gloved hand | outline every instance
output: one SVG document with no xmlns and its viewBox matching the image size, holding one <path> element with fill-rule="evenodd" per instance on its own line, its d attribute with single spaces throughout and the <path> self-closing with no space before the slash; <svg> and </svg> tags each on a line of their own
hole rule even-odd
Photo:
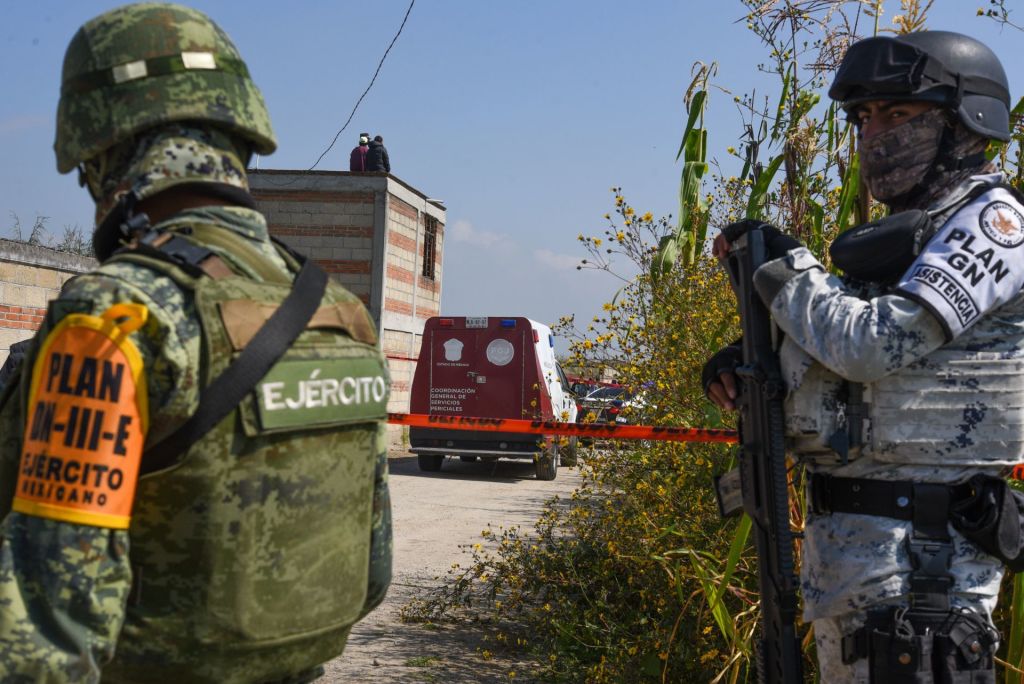
<svg viewBox="0 0 1024 684">
<path fill-rule="evenodd" d="M 737 396 L 735 370 L 742 362 L 741 340 L 737 341 L 723 348 L 713 355 L 705 364 L 702 370 L 702 386 L 708 399 L 721 408 L 727 410 L 735 410 L 734 400 Z"/>
<path fill-rule="evenodd" d="M 722 235 L 728 243 L 732 243 L 752 229 L 760 228 L 764 236 L 766 248 L 769 260 L 781 258 L 789 251 L 803 246 L 801 242 L 772 225 L 756 219 L 744 219 L 725 226 L 722 230 Z"/>
</svg>

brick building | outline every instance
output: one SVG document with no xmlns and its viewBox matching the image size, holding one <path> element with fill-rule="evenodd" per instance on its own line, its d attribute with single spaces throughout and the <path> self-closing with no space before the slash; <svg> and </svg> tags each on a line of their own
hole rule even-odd
<svg viewBox="0 0 1024 684">
<path fill-rule="evenodd" d="M 409 390 L 426 319 L 439 313 L 440 305 L 445 206 L 390 174 L 379 173 L 255 170 L 249 174 L 252 193 L 268 221 L 270 232 L 313 260 L 365 302 L 377 325 L 392 377 L 392 394 L 389 410 L 405 413 L 409 406 Z M 48 300 L 56 296 L 66 279 L 96 267 L 95 260 L 0 238 L 0 364 L 6 359 L 11 344 L 31 336 L 41 323 Z"/>
<path fill-rule="evenodd" d="M 410 387 L 426 319 L 440 313 L 443 238 L 447 212 L 441 201 L 433 200 L 391 174 L 327 171 L 250 170 L 250 187 L 260 210 L 267 218 L 270 232 L 319 264 L 364 301 L 376 322 L 392 378 L 392 393 L 389 411 L 408 412 Z"/>
</svg>

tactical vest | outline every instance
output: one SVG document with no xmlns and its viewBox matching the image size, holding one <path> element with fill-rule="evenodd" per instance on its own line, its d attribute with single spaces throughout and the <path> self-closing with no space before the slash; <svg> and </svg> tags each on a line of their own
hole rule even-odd
<svg viewBox="0 0 1024 684">
<path fill-rule="evenodd" d="M 863 386 L 863 395 L 855 411 L 860 439 L 850 445 L 847 458 L 867 455 L 881 462 L 927 465 L 996 466 L 1017 464 L 1024 449 L 1024 294 L 1020 293 L 982 318 L 950 342 L 896 372 Z M 819 364 L 787 338 L 780 350 L 780 361 L 791 390 L 786 401 L 787 434 L 794 451 L 821 463 L 834 463 L 843 460 L 835 451 L 836 436 L 851 429 L 849 383 Z M 965 205 L 947 206 L 943 206 L 946 220 Z"/>
<path fill-rule="evenodd" d="M 130 531 L 133 586 L 114 661 L 103 670 L 103 682 L 266 682 L 288 678 L 341 654 L 351 626 L 382 599 L 390 577 L 390 512 L 387 498 L 385 424 L 389 380 L 372 321 L 358 298 L 331 281 L 315 315 L 293 345 L 233 411 L 166 467 L 140 477 Z M 122 251 L 110 261 L 125 261 L 163 273 L 192 296 L 202 330 L 202 381 L 204 389 L 232 363 L 291 290 L 291 278 L 239 236 L 224 228 L 191 224 L 172 235 L 185 250 Z M 265 278 L 262 282 L 230 272 L 207 247 L 216 244 Z M 291 270 L 299 270 L 295 255 L 277 247 Z M 144 473 L 151 444 L 142 460 Z"/>
</svg>

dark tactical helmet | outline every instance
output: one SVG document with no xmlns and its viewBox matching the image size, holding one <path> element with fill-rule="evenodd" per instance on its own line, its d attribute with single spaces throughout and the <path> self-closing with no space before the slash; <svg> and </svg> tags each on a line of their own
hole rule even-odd
<svg viewBox="0 0 1024 684">
<path fill-rule="evenodd" d="M 965 127 L 981 136 L 1006 141 L 1010 139 L 1009 121 L 1010 101 L 1008 82 L 1004 69 L 993 51 L 975 39 L 958 33 L 943 31 L 928 31 L 902 35 L 871 37 L 852 44 L 843 58 L 828 94 L 849 113 L 855 106 L 870 100 L 921 101 L 934 102 L 953 110 Z"/>
<path fill-rule="evenodd" d="M 104 150 L 144 130 L 168 122 L 193 121 L 207 122 L 247 140 L 256 152 L 270 155 L 277 146 L 262 96 L 250 78 L 245 64 L 228 36 L 207 15 L 193 9 L 170 3 L 139 3 L 116 8 L 85 23 L 73 37 L 65 55 L 55 143 L 58 171 L 64 174 Z"/>
</svg>

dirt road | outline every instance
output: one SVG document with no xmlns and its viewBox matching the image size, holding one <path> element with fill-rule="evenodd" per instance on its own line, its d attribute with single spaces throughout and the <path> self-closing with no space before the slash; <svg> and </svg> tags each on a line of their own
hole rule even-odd
<svg viewBox="0 0 1024 684">
<path fill-rule="evenodd" d="M 482 647 L 477 634 L 471 626 L 428 627 L 400 622 L 398 611 L 412 596 L 439 583 L 453 562 L 468 563 L 470 557 L 459 548 L 482 541 L 480 534 L 489 521 L 494 527 L 520 525 L 530 530 L 545 500 L 556 494 L 566 498 L 580 482 L 576 469 L 560 468 L 556 481 L 536 481 L 531 462 L 499 461 L 496 467 L 482 462 L 464 463 L 449 457 L 440 473 L 420 473 L 413 455 L 394 454 L 390 460 L 395 542 L 394 547 L 394 579 L 384 603 L 353 630 L 344 656 L 327 664 L 327 673 L 319 682 L 370 683 L 443 682 L 447 684 L 489 684 L 509 681 L 507 673 L 517 665 L 510 661 L 484 660 L 479 651 Z"/>
</svg>

